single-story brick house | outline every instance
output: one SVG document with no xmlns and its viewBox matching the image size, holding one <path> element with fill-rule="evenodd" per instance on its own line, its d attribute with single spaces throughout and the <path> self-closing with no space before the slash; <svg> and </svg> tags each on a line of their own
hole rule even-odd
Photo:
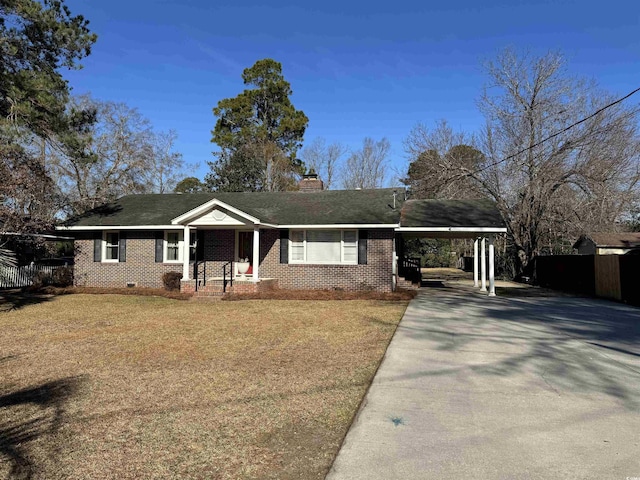
<svg viewBox="0 0 640 480">
<path fill-rule="evenodd" d="M 207 294 L 221 291 L 255 291 L 276 287 L 287 289 L 331 289 L 391 291 L 404 280 L 398 275 L 403 266 L 402 241 L 404 236 L 486 238 L 489 242 L 489 277 L 493 288 L 493 236 L 506 231 L 502 218 L 492 202 L 484 200 L 463 201 L 405 200 L 405 193 L 400 189 L 346 190 L 322 190 L 322 181 L 311 175 L 301 180 L 300 191 L 289 192 L 168 194 L 129 195 L 73 219 L 57 228 L 74 237 L 76 250 L 74 276 L 77 285 L 104 287 L 140 286 L 145 287 L 161 287 L 163 273 L 173 271 L 182 273 L 181 290 Z M 483 257 L 483 281 L 485 277 L 485 262 Z"/>
<path fill-rule="evenodd" d="M 587 235 L 582 235 L 573 246 L 581 255 L 623 255 L 635 250 L 640 250 L 640 232 L 629 232 L 625 233 L 594 233 Z"/>
</svg>

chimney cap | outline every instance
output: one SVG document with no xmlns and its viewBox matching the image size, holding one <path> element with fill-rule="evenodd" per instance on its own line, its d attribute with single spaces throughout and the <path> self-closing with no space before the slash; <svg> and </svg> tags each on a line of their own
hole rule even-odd
<svg viewBox="0 0 640 480">
<path fill-rule="evenodd" d="M 314 169 L 310 169 L 307 174 L 303 174 L 303 179 L 318 179 L 318 175 Z"/>
</svg>

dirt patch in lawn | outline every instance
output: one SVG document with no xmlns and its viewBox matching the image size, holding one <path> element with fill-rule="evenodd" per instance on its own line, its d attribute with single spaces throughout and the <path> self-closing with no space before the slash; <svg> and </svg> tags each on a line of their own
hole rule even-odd
<svg viewBox="0 0 640 480">
<path fill-rule="evenodd" d="M 113 295 L 67 295 L 0 314 L 0 477 L 45 479 L 68 478 L 110 478 L 323 479 L 405 309 L 407 303 L 378 301 L 246 301 L 209 303 L 183 302 L 163 298 Z"/>
</svg>

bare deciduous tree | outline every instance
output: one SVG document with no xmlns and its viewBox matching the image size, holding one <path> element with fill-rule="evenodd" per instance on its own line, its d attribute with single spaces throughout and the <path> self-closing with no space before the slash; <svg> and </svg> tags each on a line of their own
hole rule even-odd
<svg viewBox="0 0 640 480">
<path fill-rule="evenodd" d="M 390 148 L 390 142 L 385 138 L 375 142 L 372 138 L 367 137 L 364 139 L 362 149 L 354 152 L 347 158 L 342 174 L 342 181 L 344 189 L 371 188 L 378 188 L 382 187 L 386 179 L 387 159 Z"/>
<path fill-rule="evenodd" d="M 177 134 L 173 129 L 169 131 L 152 134 L 151 139 L 151 146 L 153 153 L 150 159 L 150 163 L 147 173 L 147 190 L 156 193 L 163 193 L 172 192 L 178 182 L 184 175 L 184 162 L 181 154 L 174 151 Z"/>
<path fill-rule="evenodd" d="M 640 179 L 640 147 L 637 129 L 639 109 L 616 104 L 590 117 L 592 113 L 612 103 L 612 96 L 601 91 L 593 83 L 572 78 L 564 72 L 564 60 L 561 54 L 552 53 L 536 58 L 506 50 L 495 59 L 484 64 L 490 81 L 480 100 L 480 107 L 486 118 L 486 127 L 479 137 L 479 148 L 486 157 L 474 167 L 449 163 L 440 158 L 439 165 L 448 178 L 469 179 L 480 192 L 496 201 L 507 223 L 509 244 L 512 254 L 512 274 L 519 274 L 534 256 L 550 248 L 561 249 L 571 245 L 579 233 L 615 229 L 624 215 L 638 199 L 638 183 Z M 431 149 L 433 143 L 414 131 L 407 140 L 408 150 L 411 155 Z"/>
<path fill-rule="evenodd" d="M 172 151 L 176 136 L 174 132 L 155 134 L 152 129 L 150 122 L 135 109 L 121 103 L 97 101 L 86 96 L 75 100 L 77 109 L 96 109 L 96 121 L 83 135 L 84 155 L 71 155 L 59 149 L 50 160 L 48 167 L 60 190 L 66 196 L 68 209 L 72 213 L 81 213 L 123 195 L 137 193 L 162 193 L 173 190 L 176 178 L 183 176 L 183 162 L 180 154 Z"/>
<path fill-rule="evenodd" d="M 475 145 L 476 141 L 473 136 L 460 132 L 454 132 L 447 122 L 443 120 L 438 122 L 433 130 L 429 130 L 424 124 L 419 124 L 414 127 L 405 143 L 405 148 L 411 161 L 408 167 L 406 178 L 401 180 L 410 187 L 412 198 L 437 198 L 454 199 L 477 198 L 485 196 L 473 180 L 461 175 L 461 171 L 468 170 L 473 171 L 486 163 L 486 157 Z"/>
<path fill-rule="evenodd" d="M 318 173 L 324 184 L 324 188 L 328 190 L 334 182 L 338 172 L 342 158 L 348 151 L 347 147 L 338 142 L 334 142 L 328 145 L 325 139 L 321 137 L 317 137 L 307 146 L 305 146 L 301 153 L 301 158 L 308 170 L 313 170 Z"/>
</svg>

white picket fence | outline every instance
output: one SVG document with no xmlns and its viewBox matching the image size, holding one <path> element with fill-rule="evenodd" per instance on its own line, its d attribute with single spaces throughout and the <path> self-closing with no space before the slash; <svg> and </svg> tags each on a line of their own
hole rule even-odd
<svg viewBox="0 0 640 480">
<path fill-rule="evenodd" d="M 38 265 L 32 264 L 32 265 L 16 267 L 4 267 L 0 266 L 0 288 L 15 288 L 31 286 L 33 283 L 33 279 L 38 272 L 45 272 L 52 276 L 55 270 L 66 267 L 62 266 L 56 266 Z"/>
</svg>

